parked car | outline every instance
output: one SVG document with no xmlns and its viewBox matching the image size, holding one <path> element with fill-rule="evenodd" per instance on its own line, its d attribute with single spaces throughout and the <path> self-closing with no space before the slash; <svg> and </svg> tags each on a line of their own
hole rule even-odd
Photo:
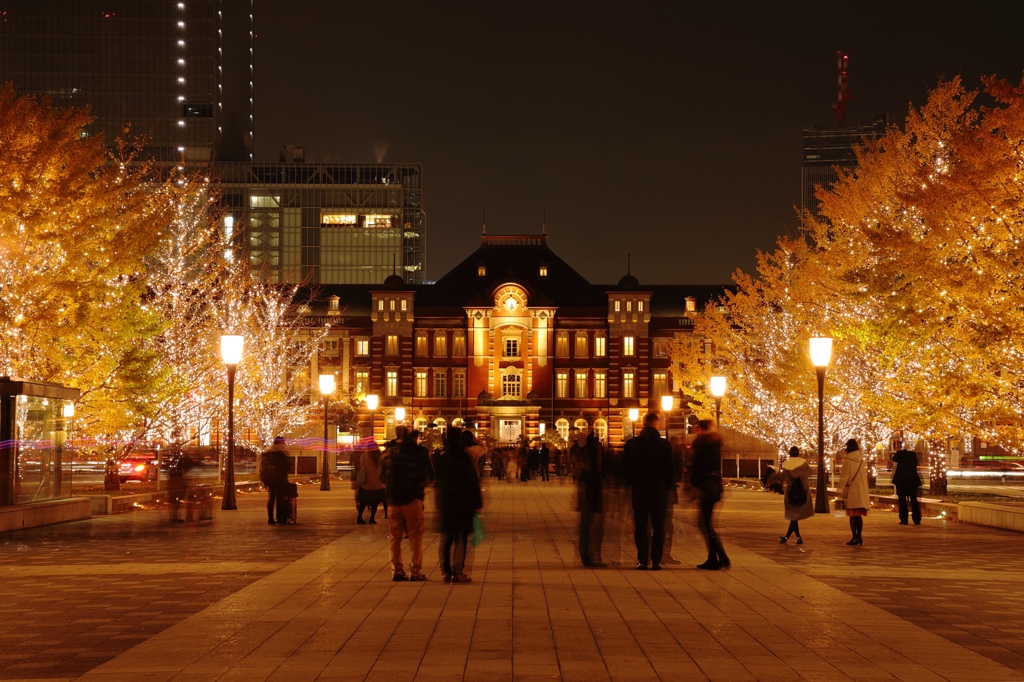
<svg viewBox="0 0 1024 682">
<path fill-rule="evenodd" d="M 155 456 L 151 455 L 137 454 L 130 454 L 121 459 L 119 463 L 118 471 L 121 482 L 132 481 L 138 481 L 143 482 L 155 480 L 156 476 L 156 469 L 157 465 Z"/>
</svg>

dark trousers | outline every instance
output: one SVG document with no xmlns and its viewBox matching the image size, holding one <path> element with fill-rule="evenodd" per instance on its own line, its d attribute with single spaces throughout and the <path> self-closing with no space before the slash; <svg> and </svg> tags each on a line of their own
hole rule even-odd
<svg viewBox="0 0 1024 682">
<path fill-rule="evenodd" d="M 633 502 L 634 523 L 634 539 L 637 551 L 637 563 L 643 565 L 648 565 L 648 554 L 651 565 L 660 565 L 663 556 L 665 535 L 665 515 L 666 509 L 664 505 L 655 505 L 645 502 Z M 647 531 L 650 525 L 651 531 Z"/>
<path fill-rule="evenodd" d="M 442 532 L 440 546 L 440 561 L 443 573 L 457 576 L 464 572 L 467 550 L 468 532 Z"/>
<path fill-rule="evenodd" d="M 712 520 L 714 508 L 718 501 L 713 498 L 702 495 L 699 505 L 699 528 L 705 539 L 708 553 L 708 564 L 726 565 L 730 563 L 717 533 L 714 529 Z"/>
<path fill-rule="evenodd" d="M 539 470 L 540 476 L 543 481 L 549 481 L 549 466 L 542 464 Z"/>
<path fill-rule="evenodd" d="M 580 520 L 578 541 L 581 560 L 584 565 L 596 564 L 601 563 L 601 559 L 603 539 L 603 513 L 591 511 L 589 503 L 583 499 L 580 503 Z"/>
<path fill-rule="evenodd" d="M 370 508 L 370 521 L 374 521 L 378 508 L 378 504 L 373 504 L 369 505 L 359 502 L 357 505 L 357 518 L 362 519 L 363 514 L 364 510 L 368 507 Z"/>
<path fill-rule="evenodd" d="M 268 492 L 268 501 L 267 506 L 268 516 L 268 520 L 273 520 L 275 516 L 275 510 L 279 502 L 283 500 L 286 490 L 286 484 L 273 484 L 267 486 Z M 287 521 L 287 519 L 281 519 L 279 514 L 278 521 Z"/>
<path fill-rule="evenodd" d="M 909 498 L 911 510 L 910 514 L 915 524 L 919 524 L 921 520 L 921 511 L 917 496 L 917 486 L 896 486 L 896 491 L 898 498 L 898 508 L 899 518 L 901 523 L 907 523 L 908 519 L 908 498 Z"/>
</svg>

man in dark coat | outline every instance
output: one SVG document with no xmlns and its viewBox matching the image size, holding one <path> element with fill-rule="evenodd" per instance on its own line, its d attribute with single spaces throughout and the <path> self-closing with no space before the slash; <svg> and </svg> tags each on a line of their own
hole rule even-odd
<svg viewBox="0 0 1024 682">
<path fill-rule="evenodd" d="M 692 444 L 693 456 L 690 471 L 690 483 L 699 497 L 699 526 L 707 544 L 708 558 L 706 562 L 696 567 L 700 569 L 713 570 L 730 567 L 731 563 L 725 552 L 720 539 L 713 527 L 712 518 L 714 507 L 721 500 L 723 489 L 721 474 L 721 454 L 722 440 L 720 434 L 712 429 L 713 422 L 709 420 L 700 420 L 697 426 L 697 433 Z"/>
<path fill-rule="evenodd" d="M 665 516 L 669 491 L 675 485 L 670 443 L 660 437 L 658 414 L 650 413 L 645 416 L 641 433 L 627 442 L 623 454 L 623 472 L 632 489 L 632 505 L 634 516 L 634 539 L 637 551 L 637 570 L 648 570 L 648 555 L 651 570 L 660 570 L 664 550 L 665 528 Z"/>
<path fill-rule="evenodd" d="M 282 503 L 287 491 L 288 479 L 288 463 L 284 438 L 276 437 L 270 449 L 261 455 L 260 472 L 260 480 L 266 487 L 268 491 L 267 511 L 268 515 L 268 524 L 287 523 L 289 519 L 282 514 L 286 509 Z M 275 523 L 275 509 L 278 517 Z"/>
<path fill-rule="evenodd" d="M 908 525 L 908 497 L 912 509 L 911 514 L 914 524 L 919 525 L 921 521 L 921 512 L 917 496 L 918 489 L 921 485 L 921 481 L 918 471 L 918 461 L 916 452 L 904 449 L 900 449 L 892 457 L 895 467 L 892 479 L 898 499 L 899 524 Z"/>
<path fill-rule="evenodd" d="M 589 433 L 585 448 L 585 463 L 578 494 L 578 506 L 580 515 L 579 538 L 579 548 L 581 560 L 584 567 L 593 568 L 601 568 L 606 565 L 600 560 L 603 536 L 602 451 L 599 441 L 594 434 Z"/>
<path fill-rule="evenodd" d="M 408 432 L 406 426 L 400 425 L 396 427 L 397 448 L 391 449 L 382 461 L 380 480 L 384 483 L 389 507 L 389 547 L 394 581 L 426 581 L 426 576 L 421 572 L 423 557 L 425 487 L 433 477 L 433 470 L 426 448 L 418 444 L 419 431 Z M 402 538 L 408 533 L 412 553 L 409 575 L 405 571 L 401 550 Z"/>
</svg>

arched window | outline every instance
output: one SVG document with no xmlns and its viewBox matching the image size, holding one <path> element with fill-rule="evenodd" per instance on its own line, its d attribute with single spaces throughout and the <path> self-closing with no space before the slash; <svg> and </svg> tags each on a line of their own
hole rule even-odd
<svg viewBox="0 0 1024 682">
<path fill-rule="evenodd" d="M 414 423 L 414 429 L 421 433 L 425 432 L 428 423 L 427 419 L 423 418 L 417 418 Z"/>
<path fill-rule="evenodd" d="M 559 435 L 562 439 L 567 441 L 569 436 L 569 421 L 563 418 L 559 418 L 555 423 L 555 427 Z"/>
<path fill-rule="evenodd" d="M 443 418 L 439 417 L 434 420 L 434 424 L 443 437 L 446 433 L 447 427 L 447 421 Z"/>
<path fill-rule="evenodd" d="M 455 418 L 452 422 L 452 427 L 457 428 L 462 428 L 464 425 L 464 420 L 461 418 Z"/>
<path fill-rule="evenodd" d="M 595 435 L 601 443 L 607 443 L 608 429 L 607 421 L 603 419 L 596 419 L 594 423 L 594 431 Z"/>
<path fill-rule="evenodd" d="M 588 433 L 589 429 L 589 425 L 586 419 L 580 418 L 574 422 L 574 428 L 580 433 L 584 434 Z"/>
</svg>

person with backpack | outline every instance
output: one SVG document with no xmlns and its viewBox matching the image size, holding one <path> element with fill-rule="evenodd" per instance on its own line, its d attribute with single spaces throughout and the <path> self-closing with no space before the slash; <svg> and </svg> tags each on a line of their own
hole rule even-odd
<svg viewBox="0 0 1024 682">
<path fill-rule="evenodd" d="M 288 512 L 286 506 L 282 504 L 287 494 L 288 484 L 288 463 L 285 446 L 285 438 L 276 436 L 270 449 L 261 455 L 260 480 L 266 487 L 268 491 L 268 499 L 267 508 L 269 525 L 284 524 L 290 520 L 284 515 Z M 275 522 L 275 509 L 277 517 Z"/>
<path fill-rule="evenodd" d="M 789 457 L 776 474 L 768 481 L 768 485 L 780 484 L 785 488 L 784 499 L 785 518 L 790 522 L 786 534 L 779 537 L 779 542 L 783 544 L 787 542 L 791 535 L 796 534 L 796 544 L 804 544 L 799 528 L 799 521 L 813 516 L 814 512 L 809 487 L 810 466 L 806 459 L 801 457 L 798 448 L 794 446 L 789 449 Z"/>
</svg>

